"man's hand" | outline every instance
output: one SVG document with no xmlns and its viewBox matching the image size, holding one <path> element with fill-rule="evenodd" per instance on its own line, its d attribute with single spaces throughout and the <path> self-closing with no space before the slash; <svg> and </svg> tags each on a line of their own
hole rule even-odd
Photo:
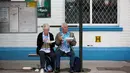
<svg viewBox="0 0 130 73">
<path fill-rule="evenodd" d="M 62 37 L 61 36 L 58 38 L 61 42 L 62 41 Z"/>
<path fill-rule="evenodd" d="M 72 42 L 70 41 L 72 40 L 67 40 L 68 43 Z"/>
</svg>

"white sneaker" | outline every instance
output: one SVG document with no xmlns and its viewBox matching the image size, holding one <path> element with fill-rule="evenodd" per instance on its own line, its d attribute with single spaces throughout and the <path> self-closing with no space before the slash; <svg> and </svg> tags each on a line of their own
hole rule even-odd
<svg viewBox="0 0 130 73">
<path fill-rule="evenodd" d="M 40 73 L 44 73 L 44 70 L 43 67 L 40 71 Z"/>
</svg>

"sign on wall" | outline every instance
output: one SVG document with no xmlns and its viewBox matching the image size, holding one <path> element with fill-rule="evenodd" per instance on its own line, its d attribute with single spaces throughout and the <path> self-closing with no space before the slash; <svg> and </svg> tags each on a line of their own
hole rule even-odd
<svg viewBox="0 0 130 73">
<path fill-rule="evenodd" d="M 101 36 L 95 36 L 95 42 L 101 42 Z"/>
<path fill-rule="evenodd" d="M 51 17 L 51 0 L 25 0 L 28 2 L 37 1 L 37 17 L 40 18 L 46 18 Z"/>
</svg>

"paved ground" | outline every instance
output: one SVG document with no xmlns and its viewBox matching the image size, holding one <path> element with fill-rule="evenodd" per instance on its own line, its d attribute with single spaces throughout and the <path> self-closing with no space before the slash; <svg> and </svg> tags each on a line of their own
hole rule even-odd
<svg viewBox="0 0 130 73">
<path fill-rule="evenodd" d="M 122 61 L 84 61 L 83 63 L 84 71 L 86 71 L 81 73 L 130 73 L 130 62 Z M 1 69 L 0 72 L 1 73 L 38 73 L 40 72 L 30 71 L 21 70 L 22 68 L 22 67 L 26 66 L 37 67 L 37 64 L 39 64 L 39 61 L 0 61 L 0 68 L 5 68 L 6 69 L 8 70 L 3 70 Z M 62 61 L 61 64 L 61 68 L 62 72 L 60 73 L 68 73 L 67 70 L 68 72 L 69 65 L 68 61 Z"/>
</svg>

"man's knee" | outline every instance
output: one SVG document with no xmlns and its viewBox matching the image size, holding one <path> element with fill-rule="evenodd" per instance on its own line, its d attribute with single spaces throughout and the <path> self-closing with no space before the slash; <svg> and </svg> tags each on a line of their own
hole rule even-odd
<svg viewBox="0 0 130 73">
<path fill-rule="evenodd" d="M 51 52 L 50 55 L 52 58 L 55 58 L 56 55 L 55 52 Z"/>
<path fill-rule="evenodd" d="M 58 51 L 57 49 L 56 54 L 56 56 L 59 56 L 61 54 L 59 49 Z"/>
<path fill-rule="evenodd" d="M 68 53 L 68 56 L 73 57 L 75 55 L 73 51 L 72 51 Z"/>
<path fill-rule="evenodd" d="M 39 55 L 45 55 L 45 52 L 41 51 L 39 51 Z"/>
</svg>

